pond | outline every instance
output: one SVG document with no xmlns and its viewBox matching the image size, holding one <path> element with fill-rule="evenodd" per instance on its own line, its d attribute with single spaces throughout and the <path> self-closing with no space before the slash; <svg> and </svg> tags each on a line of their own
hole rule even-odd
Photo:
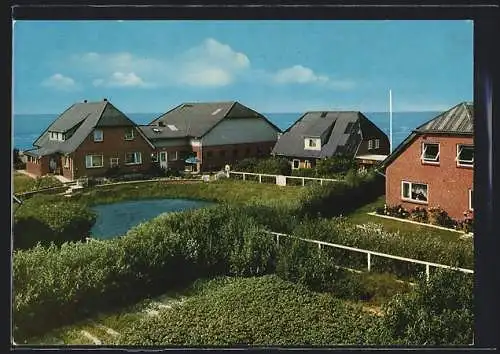
<svg viewBox="0 0 500 354">
<path fill-rule="evenodd" d="M 179 199 L 159 199 L 157 200 L 146 200 L 119 202 L 118 203 L 98 205 L 92 208 L 97 214 L 97 219 L 95 224 L 91 230 L 91 237 L 98 239 L 106 239 L 118 236 L 123 235 L 131 228 L 142 222 L 149 220 L 165 212 L 173 212 L 206 207 L 214 203 L 210 202 L 197 200 Z"/>
</svg>

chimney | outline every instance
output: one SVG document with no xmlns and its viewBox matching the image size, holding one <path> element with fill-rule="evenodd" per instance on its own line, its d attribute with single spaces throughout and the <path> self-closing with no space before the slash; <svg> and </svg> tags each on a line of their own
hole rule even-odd
<svg viewBox="0 0 500 354">
<path fill-rule="evenodd" d="M 82 102 L 87 103 L 88 101 L 86 99 Z"/>
<path fill-rule="evenodd" d="M 106 102 L 109 100 L 106 98 L 104 98 L 103 101 Z"/>
</svg>

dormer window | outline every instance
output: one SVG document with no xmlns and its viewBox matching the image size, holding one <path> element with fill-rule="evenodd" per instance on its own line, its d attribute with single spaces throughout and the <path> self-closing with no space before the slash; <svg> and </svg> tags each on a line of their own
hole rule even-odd
<svg viewBox="0 0 500 354">
<path fill-rule="evenodd" d="M 304 149 L 309 150 L 320 150 L 321 148 L 321 139 L 319 138 L 312 137 L 308 137 L 304 139 Z"/>
<path fill-rule="evenodd" d="M 65 135 L 63 133 L 57 132 L 50 132 L 49 135 L 49 140 L 54 141 L 64 141 L 65 139 Z"/>
<path fill-rule="evenodd" d="M 316 143 L 315 139 L 308 139 L 309 148 L 310 147 L 316 147 Z"/>
<path fill-rule="evenodd" d="M 440 147 L 438 143 L 423 143 L 422 146 L 422 153 L 421 158 L 423 163 L 439 164 L 439 161 Z"/>
<path fill-rule="evenodd" d="M 93 141 L 96 142 L 102 142 L 103 140 L 103 131 L 100 129 L 95 129 L 93 133 Z"/>
<path fill-rule="evenodd" d="M 125 129 L 125 134 L 124 139 L 127 140 L 133 140 L 134 138 L 134 129 L 132 127 Z"/>
</svg>

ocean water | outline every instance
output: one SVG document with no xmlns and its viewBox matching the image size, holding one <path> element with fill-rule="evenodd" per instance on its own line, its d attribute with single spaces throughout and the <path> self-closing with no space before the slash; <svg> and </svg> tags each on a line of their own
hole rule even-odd
<svg viewBox="0 0 500 354">
<path fill-rule="evenodd" d="M 13 138 L 12 143 L 13 147 L 23 150 L 32 148 L 32 144 L 59 114 L 16 114 L 13 116 L 12 127 Z M 394 148 L 400 144 L 411 132 L 415 128 L 439 114 L 439 112 L 424 111 L 426 112 L 393 112 L 393 144 Z M 284 130 L 291 126 L 304 113 L 262 113 L 280 129 Z M 364 114 L 375 124 L 389 136 L 389 114 L 386 112 L 370 112 Z M 130 113 L 126 115 L 138 124 L 147 124 L 160 115 L 160 113 Z"/>
</svg>

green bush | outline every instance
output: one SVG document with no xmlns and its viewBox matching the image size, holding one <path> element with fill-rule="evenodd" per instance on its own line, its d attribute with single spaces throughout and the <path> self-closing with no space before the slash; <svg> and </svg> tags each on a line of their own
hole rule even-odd
<svg viewBox="0 0 500 354">
<path fill-rule="evenodd" d="M 46 248 L 38 246 L 31 250 L 15 252 L 13 261 L 14 287 L 14 314 L 16 337 L 22 337 L 72 322 L 89 314 L 115 306 L 123 305 L 144 297 L 164 292 L 199 277 L 207 277 L 226 274 L 263 274 L 274 271 L 272 238 L 265 239 L 256 222 L 236 207 L 217 206 L 209 208 L 163 215 L 133 228 L 123 238 L 79 244 L 66 243 L 59 248 L 53 246 Z"/>
<path fill-rule="evenodd" d="M 468 345 L 472 343 L 473 337 L 473 277 L 468 274 L 450 271 L 437 271 L 431 275 L 428 285 L 422 278 L 414 291 L 409 293 L 397 295 L 384 307 L 385 316 L 384 316 L 380 331 L 395 344 L 410 345 Z"/>
<path fill-rule="evenodd" d="M 315 167 L 318 176 L 331 176 L 336 175 L 340 173 L 345 173 L 350 170 L 356 169 L 356 164 L 353 158 L 348 156 L 335 156 L 318 160 Z"/>
<path fill-rule="evenodd" d="M 307 346 L 316 345 L 328 346 L 346 344 L 372 344 L 370 334 L 376 331 L 377 318 L 326 294 L 320 294 L 310 291 L 303 286 L 279 279 L 273 275 L 254 278 L 241 278 L 225 280 L 216 279 L 203 286 L 203 291 L 187 299 L 182 305 L 166 311 L 160 311 L 159 316 L 144 318 L 123 333 L 117 340 L 116 344 L 123 345 L 215 346 Z"/>
<path fill-rule="evenodd" d="M 279 157 L 267 157 L 265 158 L 246 158 L 238 162 L 233 168 L 234 171 L 243 172 L 260 173 L 264 174 L 283 175 L 291 175 L 291 165 L 287 158 Z"/>
<path fill-rule="evenodd" d="M 24 249 L 32 247 L 39 243 L 46 246 L 52 243 L 59 245 L 65 242 L 80 241 L 89 235 L 90 231 L 96 220 L 96 214 L 85 206 L 77 203 L 66 201 L 60 201 L 49 203 L 40 203 L 37 198 L 26 200 L 16 211 L 14 218 L 13 232 L 14 236 L 14 249 Z"/>
</svg>

